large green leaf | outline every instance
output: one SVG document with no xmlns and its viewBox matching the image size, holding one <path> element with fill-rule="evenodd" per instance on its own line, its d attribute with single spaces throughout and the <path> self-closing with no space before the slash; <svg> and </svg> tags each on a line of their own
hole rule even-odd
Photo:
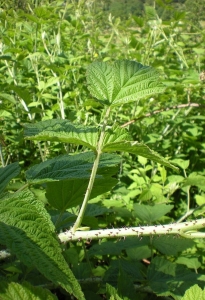
<svg viewBox="0 0 205 300">
<path fill-rule="evenodd" d="M 88 87 L 92 95 L 105 104 L 109 104 L 111 107 L 120 105 L 138 100 L 138 99 L 153 95 L 154 94 L 163 92 L 165 88 L 158 84 L 159 76 L 159 72 L 156 70 L 148 66 L 144 66 L 138 62 L 125 60 L 120 60 L 122 61 L 117 61 L 112 64 L 109 62 L 95 62 L 88 66 L 87 73 L 87 77 Z"/>
<path fill-rule="evenodd" d="M 20 172 L 20 168 L 18 163 L 16 162 L 1 168 L 0 169 L 0 194 L 2 193 L 7 185 L 11 179 L 17 176 Z"/>
<path fill-rule="evenodd" d="M 170 211 L 174 207 L 173 205 L 159 204 L 153 205 L 155 206 L 139 204 L 135 203 L 133 207 L 134 209 L 134 216 L 145 222 L 149 224 L 159 219 Z"/>
<path fill-rule="evenodd" d="M 31 285 L 27 282 L 24 282 L 21 284 L 15 282 L 11 282 L 1 281 L 0 284 L 0 299 L 3 300 L 23 300 L 21 299 L 28 300 L 26 299 L 33 300 L 44 300 L 42 299 L 51 300 L 57 300 L 58 298 L 48 290 L 41 287 L 35 287 Z"/>
<path fill-rule="evenodd" d="M 178 168 L 173 165 L 168 161 L 157 153 L 144 144 L 136 142 L 126 141 L 121 141 L 119 142 L 114 142 L 107 144 L 104 145 L 102 151 L 105 152 L 122 151 L 131 153 L 142 156 L 168 167 L 169 167 L 175 170 L 176 171 L 178 171 Z"/>
<path fill-rule="evenodd" d="M 0 213 L 1 217 L 0 228 L 0 236 L 1 244 L 6 245 L 8 249 L 18 257 L 18 259 L 30 267 L 32 266 L 37 268 L 43 275 L 56 284 L 62 286 L 67 291 L 72 294 L 74 294 L 77 299 L 84 299 L 84 297 L 77 281 L 66 263 L 62 254 L 60 245 L 55 234 L 55 229 L 42 203 L 35 200 L 34 195 L 28 190 L 26 190 L 21 192 L 13 194 L 7 199 L 0 202 Z"/>
<path fill-rule="evenodd" d="M 83 145 L 94 150 L 96 149 L 97 142 L 98 138 L 98 130 L 96 127 L 92 127 L 81 125 L 76 125 L 67 120 L 57 119 L 48 120 L 39 122 L 34 124 L 25 124 L 25 133 L 26 139 L 42 141 L 56 141 L 75 144 L 79 145 Z"/>
<path fill-rule="evenodd" d="M 26 173 L 26 177 L 29 182 L 35 183 L 47 182 L 70 179 L 68 180 L 81 179 L 88 179 L 90 176 L 94 160 L 95 160 L 95 156 L 93 152 L 84 152 L 86 153 L 81 153 L 74 155 L 62 155 L 46 161 L 32 167 Z M 113 175 L 113 167 L 116 171 L 116 166 L 120 163 L 121 159 L 118 155 L 114 154 L 103 154 L 101 157 L 98 169 L 98 173 L 97 178 L 103 176 L 99 175 L 104 173 L 107 175 Z"/>
<path fill-rule="evenodd" d="M 69 208 L 74 207 L 82 203 L 88 185 L 89 179 L 76 179 L 72 180 L 63 180 L 55 182 L 48 182 L 46 185 L 46 196 L 50 205 L 53 207 L 62 211 Z M 94 184 L 90 198 L 91 199 L 109 191 L 117 184 L 118 180 L 114 178 L 108 176 L 101 178 L 96 178 Z"/>
</svg>

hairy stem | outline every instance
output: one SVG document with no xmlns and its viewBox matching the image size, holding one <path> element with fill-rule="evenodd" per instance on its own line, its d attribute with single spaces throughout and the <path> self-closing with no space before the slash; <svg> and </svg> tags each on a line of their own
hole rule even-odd
<svg viewBox="0 0 205 300">
<path fill-rule="evenodd" d="M 181 236 L 187 238 L 205 238 L 205 232 L 198 232 L 197 230 L 205 227 L 205 218 L 201 219 L 180 223 L 176 223 L 164 225 L 143 226 L 135 227 L 126 228 L 128 227 L 112 229 L 103 229 L 87 231 L 69 231 L 61 233 L 58 236 L 61 242 L 65 243 L 71 241 L 87 240 L 107 238 L 117 238 L 136 237 L 151 236 L 166 235 L 170 235 Z"/>
<path fill-rule="evenodd" d="M 108 108 L 105 116 L 101 132 L 97 146 L 97 150 L 96 148 L 97 153 L 96 156 L 91 173 L 90 179 L 88 185 L 82 205 L 78 216 L 74 225 L 71 230 L 74 233 L 80 226 L 82 222 L 83 218 L 87 205 L 88 201 L 90 197 L 95 179 L 99 163 L 101 154 L 101 151 L 105 134 L 107 123 L 110 112 L 110 108 Z"/>
</svg>

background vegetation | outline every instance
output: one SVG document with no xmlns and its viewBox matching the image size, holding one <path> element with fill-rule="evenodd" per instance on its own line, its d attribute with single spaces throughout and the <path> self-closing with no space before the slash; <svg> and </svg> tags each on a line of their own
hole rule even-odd
<svg viewBox="0 0 205 300">
<path fill-rule="evenodd" d="M 179 220 L 193 220 L 204 215 L 205 191 L 205 123 L 204 108 L 205 94 L 203 70 L 205 69 L 205 17 L 203 0 L 195 1 L 194 7 L 191 0 L 181 1 L 141 1 L 137 0 L 73 1 L 24 0 L 1 2 L 0 9 L 0 151 L 2 167 L 18 161 L 23 171 L 9 184 L 7 192 L 12 193 L 18 190 L 25 182 L 25 171 L 34 165 L 60 154 L 81 152 L 84 148 L 68 144 L 45 142 L 35 142 L 24 140 L 24 123 L 35 123 L 42 120 L 57 119 L 67 119 L 76 124 L 99 125 L 102 121 L 101 107 L 89 93 L 86 83 L 86 68 L 94 61 L 113 61 L 117 59 L 129 59 L 154 67 L 161 72 L 161 80 L 166 87 L 166 93 L 145 99 L 132 105 L 125 105 L 113 111 L 110 124 L 119 124 L 129 129 L 133 139 L 144 143 L 180 167 L 180 173 L 169 170 L 142 157 L 124 153 L 123 160 L 117 177 L 118 183 L 113 190 L 92 200 L 83 225 L 88 226 L 92 229 L 111 227 L 132 226 L 175 222 Z M 129 241 L 115 243 L 111 241 L 70 243 L 63 248 L 65 258 L 82 287 L 87 299 L 137 299 L 157 299 L 159 295 L 181 300 L 187 289 L 196 283 L 203 288 L 204 284 L 204 240 L 184 241 L 165 238 L 158 246 L 154 245 L 151 238 L 144 238 L 133 247 L 129 246 Z M 50 285 L 50 282 L 33 267 L 27 267 L 13 255 L 1 262 L 1 276 L 12 282 L 22 283 L 26 281 L 35 286 L 43 285 L 57 295 L 58 299 L 71 299 L 68 293 L 57 286 Z M 138 205 L 165 204 L 172 204 L 173 208 L 168 214 L 150 221 L 137 213 Z M 44 185 L 33 185 L 31 190 L 45 206 L 56 225 L 56 211 L 47 204 Z M 160 290 L 161 282 L 165 283 L 164 278 L 157 267 L 156 259 L 160 259 L 161 266 L 175 275 L 175 281 L 166 280 L 166 290 Z M 56 232 L 69 228 L 73 223 L 73 217 L 61 220 L 56 227 Z M 77 215 L 78 207 L 74 207 L 66 212 Z M 189 180 L 189 184 L 183 185 L 185 180 Z M 156 272 L 156 277 L 149 275 Z"/>
</svg>

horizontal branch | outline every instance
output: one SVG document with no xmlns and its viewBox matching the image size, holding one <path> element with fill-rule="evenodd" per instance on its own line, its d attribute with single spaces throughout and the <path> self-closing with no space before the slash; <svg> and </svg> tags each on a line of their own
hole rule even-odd
<svg viewBox="0 0 205 300">
<path fill-rule="evenodd" d="M 145 114 L 127 122 L 125 124 L 121 125 L 121 128 L 125 127 L 136 122 L 137 120 L 148 117 L 155 115 L 159 113 L 169 111 L 169 110 L 185 108 L 190 107 L 205 108 L 205 105 L 204 105 L 197 103 L 189 103 L 185 104 L 181 104 L 170 107 L 165 108 L 158 110 L 153 111 L 149 113 Z"/>
<path fill-rule="evenodd" d="M 71 241 L 89 240 L 107 238 L 123 238 L 132 236 L 133 237 L 138 237 L 158 235 L 167 235 L 165 234 L 174 235 L 179 235 L 188 238 L 205 238 L 205 232 L 197 232 L 198 229 L 205 228 L 205 219 L 198 220 L 194 220 L 186 222 L 180 223 L 174 223 L 166 225 L 143 226 L 135 227 L 129 227 L 131 228 L 126 227 L 113 229 L 105 229 L 85 231 L 78 231 L 74 232 L 68 231 L 61 233 L 58 236 L 61 242 L 65 243 Z"/>
</svg>

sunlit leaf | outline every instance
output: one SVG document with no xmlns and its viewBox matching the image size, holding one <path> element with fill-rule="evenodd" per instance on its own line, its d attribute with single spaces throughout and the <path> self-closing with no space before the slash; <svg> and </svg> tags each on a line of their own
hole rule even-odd
<svg viewBox="0 0 205 300">
<path fill-rule="evenodd" d="M 75 144 L 79 145 L 83 145 L 94 150 L 96 149 L 97 142 L 98 138 L 98 130 L 96 127 L 92 127 L 72 124 L 70 121 L 61 119 L 53 119 L 39 122 L 35 124 L 25 124 L 25 133 L 26 139 L 32 140 L 45 141 L 55 141 Z"/>
<path fill-rule="evenodd" d="M 164 87 L 161 86 L 158 81 L 159 79 L 159 72 L 156 70 L 148 66 L 144 66 L 138 62 L 125 60 L 120 60 L 122 61 L 117 61 L 112 64 L 108 62 L 95 62 L 88 66 L 87 73 L 87 80 L 89 89 L 92 95 L 106 105 L 110 105 L 112 107 L 121 105 L 127 103 L 136 101 L 139 99 L 147 97 L 164 91 Z"/>
</svg>

